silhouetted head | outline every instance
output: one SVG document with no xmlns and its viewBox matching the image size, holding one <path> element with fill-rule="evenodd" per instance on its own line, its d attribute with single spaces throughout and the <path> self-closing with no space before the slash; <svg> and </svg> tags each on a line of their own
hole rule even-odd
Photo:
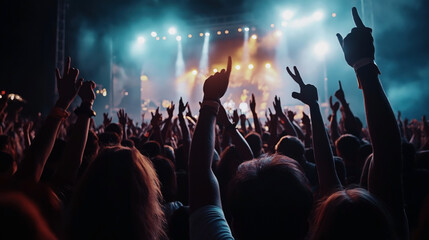
<svg viewBox="0 0 429 240">
<path fill-rule="evenodd" d="M 11 177 L 17 170 L 17 164 L 16 162 L 10 154 L 5 152 L 0 151 L 0 180 L 7 179 Z"/>
<path fill-rule="evenodd" d="M 4 239 L 18 239 L 41 240 L 53 240 L 57 238 L 52 231 L 35 203 L 22 193 L 18 192 L 3 192 L 0 196 L 0 221 L 1 231 L 0 236 Z"/>
<path fill-rule="evenodd" d="M 247 134 L 245 138 L 245 139 L 249 145 L 253 153 L 253 156 L 256 158 L 260 156 L 263 152 L 263 145 L 261 136 L 257 133 L 256 132 L 252 132 L 248 134 Z"/>
<path fill-rule="evenodd" d="M 101 148 L 108 147 L 119 146 L 121 141 L 119 135 L 113 132 L 103 132 L 105 133 L 100 133 L 98 136 L 99 145 Z"/>
<path fill-rule="evenodd" d="M 152 141 L 148 141 L 141 145 L 139 149 L 140 153 L 144 155 L 149 158 L 151 158 L 161 154 L 161 146 L 157 141 L 151 140 Z"/>
<path fill-rule="evenodd" d="M 337 139 L 335 143 L 337 154 L 339 156 L 345 160 L 346 161 L 351 160 L 349 159 L 354 159 L 360 156 L 359 152 L 360 148 L 360 143 L 359 139 L 355 136 L 351 134 L 344 134 Z"/>
<path fill-rule="evenodd" d="M 304 155 L 305 151 L 304 145 L 300 139 L 294 136 L 286 135 L 281 138 L 278 142 L 275 147 L 276 153 L 279 154 L 287 156 L 299 162 L 303 161 L 305 159 Z"/>
<path fill-rule="evenodd" d="M 159 239 L 164 235 L 163 225 L 165 220 L 161 206 L 162 198 L 158 178 L 150 160 L 142 155 L 135 149 L 123 147 L 111 147 L 103 150 L 88 168 L 76 190 L 72 200 L 67 227 L 66 235 L 68 239 Z"/>
<path fill-rule="evenodd" d="M 123 130 L 121 125 L 116 123 L 110 123 L 109 126 L 108 124 L 104 130 L 104 132 L 112 132 L 117 134 L 120 138 L 122 141 Z"/>
<path fill-rule="evenodd" d="M 311 240 L 332 239 L 332 240 L 347 239 L 358 240 L 365 239 L 384 240 L 393 239 L 397 239 L 390 217 L 383 204 L 380 202 L 367 191 L 361 188 L 354 188 L 335 192 L 321 202 L 315 211 L 315 220 Z"/>
<path fill-rule="evenodd" d="M 163 148 L 164 148 L 163 155 L 170 160 L 171 160 L 172 163 L 175 163 L 175 152 L 173 147 L 169 145 L 164 145 Z"/>
<path fill-rule="evenodd" d="M 160 155 L 157 156 L 152 158 L 151 159 L 151 160 L 156 171 L 159 180 L 161 185 L 161 191 L 163 198 L 165 202 L 171 202 L 176 200 L 175 197 L 176 197 L 177 189 L 177 184 L 175 170 L 174 165 L 171 160 L 167 158 Z"/>
<path fill-rule="evenodd" d="M 236 239 L 302 239 L 306 236 L 308 229 L 308 220 L 313 204 L 313 195 L 309 183 L 298 162 L 288 157 L 280 155 L 270 155 L 242 163 L 239 167 L 229 189 L 229 203 L 231 210 L 233 232 Z"/>
</svg>

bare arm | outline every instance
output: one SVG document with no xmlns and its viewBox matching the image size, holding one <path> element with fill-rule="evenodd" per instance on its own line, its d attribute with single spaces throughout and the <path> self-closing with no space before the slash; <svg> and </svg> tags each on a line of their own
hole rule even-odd
<svg viewBox="0 0 429 240">
<path fill-rule="evenodd" d="M 227 89 L 231 70 L 231 59 L 229 57 L 227 71 L 223 70 L 210 77 L 205 81 L 203 89 L 204 91 L 204 99 L 201 106 L 199 119 L 198 119 L 191 146 L 189 164 L 189 201 L 191 213 L 201 207 L 208 205 L 215 205 L 221 207 L 219 187 L 217 180 L 211 168 L 214 150 L 215 132 L 215 123 L 220 103 L 220 99 L 225 93 Z"/>
<path fill-rule="evenodd" d="M 288 67 L 287 70 L 290 75 L 300 86 L 300 93 L 293 92 L 292 97 L 296 98 L 309 106 L 312 124 L 313 150 L 320 187 L 319 193 L 321 197 L 326 196 L 336 190 L 342 189 L 342 186 L 337 175 L 334 162 L 332 151 L 323 121 L 318 103 L 318 96 L 316 87 L 309 84 L 304 84 L 296 67 L 294 67 L 294 73 L 292 73 Z"/>
<path fill-rule="evenodd" d="M 331 139 L 333 143 L 340 137 L 340 135 L 338 127 L 337 116 L 337 112 L 339 108 L 339 103 L 337 102 L 333 103 L 332 100 L 332 95 L 329 99 L 330 103 L 330 107 L 332 111 L 332 113 L 329 126 L 330 130 Z"/>
<path fill-rule="evenodd" d="M 95 83 L 87 81 L 88 82 L 84 82 L 79 92 L 82 102 L 79 108 L 75 111 L 78 117 L 71 134 L 70 140 L 67 144 L 64 154 L 57 171 L 54 176 L 53 185 L 60 187 L 65 184 L 72 185 L 75 183 L 76 177 L 80 166 L 82 162 L 83 155 L 87 140 L 91 117 L 95 116 L 95 112 L 91 109 L 95 98 L 93 90 L 95 87 Z"/>
<path fill-rule="evenodd" d="M 279 97 L 275 96 L 273 104 L 273 106 L 276 112 L 276 114 L 280 120 L 285 130 L 287 135 L 296 136 L 297 136 L 295 129 L 289 119 L 285 115 L 281 106 L 281 102 Z"/>
<path fill-rule="evenodd" d="M 79 70 L 74 68 L 70 68 L 71 59 L 69 57 L 66 62 L 63 75 L 61 78 L 58 68 L 56 71 L 57 82 L 59 98 L 55 106 L 43 124 L 41 128 L 35 137 L 22 162 L 22 165 L 20 169 L 17 173 L 17 177 L 21 179 L 30 179 L 37 182 L 40 180 L 46 161 L 52 151 L 59 127 L 62 122 L 68 115 L 66 111 L 76 96 L 82 84 L 82 79 L 77 80 L 79 72 Z"/>
<path fill-rule="evenodd" d="M 403 239 L 408 239 L 408 228 L 407 219 L 404 210 L 402 179 L 402 161 L 401 138 L 398 126 L 394 114 L 378 77 L 380 72 L 377 66 L 374 62 L 374 55 L 375 51 L 373 43 L 372 30 L 364 26 L 357 12 L 356 8 L 352 8 L 352 12 L 356 27 L 343 39 L 340 34 L 336 34 L 344 52 L 347 63 L 355 69 L 360 87 L 363 91 L 365 108 L 369 133 L 373 149 L 373 159 L 370 165 L 368 180 L 368 190 L 375 195 L 387 205 L 392 216 L 399 236 Z"/>
<path fill-rule="evenodd" d="M 252 97 L 250 101 L 249 100 L 249 105 L 252 113 L 254 125 L 255 127 L 255 131 L 262 136 L 262 129 L 261 124 L 256 111 L 256 103 L 255 98 L 253 93 L 252 96 Z"/>
</svg>

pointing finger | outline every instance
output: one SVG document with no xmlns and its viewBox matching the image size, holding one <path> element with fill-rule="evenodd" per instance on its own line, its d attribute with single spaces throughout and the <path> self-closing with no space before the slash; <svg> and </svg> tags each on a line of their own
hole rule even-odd
<svg viewBox="0 0 429 240">
<path fill-rule="evenodd" d="M 341 81 L 339 81 L 339 89 L 342 90 L 343 90 L 342 87 Z"/>
<path fill-rule="evenodd" d="M 343 36 L 342 38 L 341 34 L 337 33 L 336 35 L 341 47 L 343 48 Z"/>
<path fill-rule="evenodd" d="M 362 21 L 357 11 L 356 7 L 353 7 L 352 9 L 352 13 L 354 21 L 356 25 L 356 27 L 361 28 L 365 28 L 365 26 Z"/>
</svg>

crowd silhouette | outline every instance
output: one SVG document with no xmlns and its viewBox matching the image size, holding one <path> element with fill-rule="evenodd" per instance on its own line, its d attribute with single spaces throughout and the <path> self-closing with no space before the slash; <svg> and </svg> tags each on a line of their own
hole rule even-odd
<svg viewBox="0 0 429 240">
<path fill-rule="evenodd" d="M 233 60 L 229 56 L 226 67 L 205 80 L 198 118 L 191 113 L 189 105 L 180 98 L 177 107 L 172 101 L 164 118 L 158 108 L 147 123 L 143 114 L 140 124 L 129 118 L 122 108 L 117 114 L 117 123 L 105 112 L 102 125 L 96 126 L 92 118 L 97 114 L 92 107 L 96 97 L 94 90 L 96 83 L 79 78 L 79 70 L 72 67 L 71 58 L 67 58 L 63 73 L 56 71 L 58 99 L 47 117 L 23 118 L 20 114 L 21 108 L 4 97 L 0 99 L 0 239 L 146 239 L 150 240 L 251 239 L 407 239 L 418 240 L 429 239 L 429 123 L 426 118 L 409 120 L 393 112 L 379 79 L 380 71 L 375 62 L 372 29 L 365 26 L 354 7 L 352 13 L 355 25 L 345 38 L 337 34 L 346 62 L 354 69 L 364 100 L 366 127 L 353 113 L 346 99 L 346 93 L 341 84 L 330 101 L 331 113 L 327 122 L 323 120 L 318 100 L 318 88 L 307 83 L 297 67 L 285 67 L 291 79 L 299 86 L 300 91 L 291 93 L 293 97 L 309 107 L 309 113 L 298 119 L 295 112 L 284 110 L 279 96 L 273 99 L 273 111 L 269 108 L 265 123 L 261 122 L 256 110 L 257 103 L 253 94 L 249 103 L 253 124 L 236 110 L 230 117 L 220 101 L 228 88 Z M 82 101 L 76 109 L 69 109 L 76 97 Z"/>
</svg>

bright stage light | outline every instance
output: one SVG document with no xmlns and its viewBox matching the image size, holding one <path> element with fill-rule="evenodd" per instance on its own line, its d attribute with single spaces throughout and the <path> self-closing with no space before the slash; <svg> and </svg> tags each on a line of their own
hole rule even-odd
<svg viewBox="0 0 429 240">
<path fill-rule="evenodd" d="M 202 37 L 205 35 L 202 33 L 200 33 L 199 36 Z"/>
<path fill-rule="evenodd" d="M 148 76 L 143 74 L 143 75 L 140 76 L 140 80 L 144 82 L 147 81 L 148 81 Z"/>
<path fill-rule="evenodd" d="M 282 27 L 286 27 L 288 25 L 287 22 L 283 21 L 282 20 L 281 25 Z"/>
<path fill-rule="evenodd" d="M 240 65 L 236 65 L 235 68 L 238 70 L 240 70 L 241 66 L 240 68 Z"/>
<path fill-rule="evenodd" d="M 314 50 L 315 54 L 319 57 L 324 57 L 327 53 L 329 51 L 329 47 L 327 43 L 325 42 L 321 42 L 317 43 L 314 47 Z"/>
<path fill-rule="evenodd" d="M 207 32 L 205 34 L 206 37 L 210 36 L 210 34 L 211 33 Z"/>
<path fill-rule="evenodd" d="M 238 28 L 238 32 L 242 32 L 242 28 Z"/>
<path fill-rule="evenodd" d="M 198 71 L 194 69 L 193 71 L 192 69 L 192 74 L 195 75 L 197 75 Z"/>
<path fill-rule="evenodd" d="M 158 36 L 157 35 L 157 33 L 155 32 L 151 32 L 151 36 L 154 37 Z"/>
<path fill-rule="evenodd" d="M 217 35 L 221 35 L 221 31 L 217 31 Z"/>
<path fill-rule="evenodd" d="M 160 37 L 156 37 L 156 40 L 160 40 Z"/>
<path fill-rule="evenodd" d="M 229 34 L 229 30 L 225 30 L 224 34 L 225 32 L 225 34 Z"/>
<path fill-rule="evenodd" d="M 213 70 L 214 73 L 218 72 L 218 70 L 219 69 L 215 68 Z"/>
<path fill-rule="evenodd" d="M 282 31 L 278 30 L 275 32 L 275 35 L 279 37 L 282 36 L 283 32 L 282 34 Z"/>
<path fill-rule="evenodd" d="M 171 35 L 173 35 L 177 34 L 177 29 L 175 27 L 171 27 L 168 29 L 168 33 Z"/>
<path fill-rule="evenodd" d="M 182 37 L 180 36 L 176 36 L 176 40 L 179 41 L 183 40 L 182 39 Z"/>
<path fill-rule="evenodd" d="M 334 17 L 336 17 L 336 13 L 334 13 L 336 12 L 332 13 L 332 17 L 336 18 Z"/>
<path fill-rule="evenodd" d="M 145 38 L 143 36 L 139 36 L 137 39 L 137 41 L 139 44 L 143 44 L 145 42 Z"/>
<path fill-rule="evenodd" d="M 257 35 L 255 34 L 254 34 L 250 37 L 255 40 L 257 39 Z"/>
<path fill-rule="evenodd" d="M 164 36 L 161 38 L 164 40 L 166 40 L 166 37 Z"/>
<path fill-rule="evenodd" d="M 314 12 L 312 16 L 314 20 L 319 21 L 323 19 L 324 18 L 324 14 L 323 11 L 319 10 L 315 12 Z"/>
<path fill-rule="evenodd" d="M 188 38 L 192 38 L 192 34 L 188 34 Z"/>
<path fill-rule="evenodd" d="M 254 65 L 253 64 L 249 64 L 248 67 L 249 69 L 253 69 L 254 67 Z"/>
<path fill-rule="evenodd" d="M 292 19 L 294 15 L 294 12 L 290 10 L 287 10 L 283 12 L 282 15 L 283 19 L 288 20 Z"/>
<path fill-rule="evenodd" d="M 271 24 L 270 27 L 273 28 L 276 26 L 273 24 Z"/>
<path fill-rule="evenodd" d="M 270 63 L 266 63 L 265 66 L 268 70 L 269 69 L 271 68 L 271 64 Z"/>
<path fill-rule="evenodd" d="M 244 31 L 248 32 L 250 30 L 249 27 L 245 27 L 244 30 Z"/>
</svg>

